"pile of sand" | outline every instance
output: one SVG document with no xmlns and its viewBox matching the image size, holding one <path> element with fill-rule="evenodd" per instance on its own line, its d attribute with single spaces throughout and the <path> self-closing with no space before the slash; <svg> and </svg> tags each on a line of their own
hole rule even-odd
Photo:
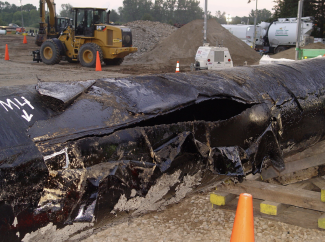
<svg viewBox="0 0 325 242">
<path fill-rule="evenodd" d="M 188 65 L 195 62 L 195 55 L 198 47 L 203 45 L 203 20 L 195 20 L 180 28 L 157 44 L 152 50 L 147 52 L 141 56 L 138 60 L 139 63 L 148 64 L 154 64 L 175 65 L 178 59 L 181 65 Z M 237 66 L 243 65 L 246 60 L 248 65 L 256 64 L 261 57 L 259 54 L 241 40 L 236 37 L 218 23 L 213 19 L 208 20 L 207 41 L 212 46 L 216 46 L 216 43 L 222 44 L 229 49 L 234 65 Z"/>
<path fill-rule="evenodd" d="M 129 55 L 125 57 L 125 61 L 136 61 L 145 53 L 152 50 L 156 45 L 171 34 L 177 30 L 177 28 L 169 24 L 157 22 L 149 21 L 137 20 L 139 21 L 135 21 L 124 24 L 132 29 L 132 36 L 133 46 L 138 48 L 138 51 Z"/>
<path fill-rule="evenodd" d="M 269 56 L 272 58 L 278 59 L 283 58 L 295 60 L 295 47 L 291 48 L 273 55 Z M 312 43 L 307 45 L 303 47 L 301 48 L 303 49 L 325 49 L 325 44 L 321 43 Z"/>
</svg>

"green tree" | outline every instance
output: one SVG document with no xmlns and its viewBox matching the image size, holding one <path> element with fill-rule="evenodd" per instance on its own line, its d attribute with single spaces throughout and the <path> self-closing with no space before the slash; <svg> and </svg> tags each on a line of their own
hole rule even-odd
<svg viewBox="0 0 325 242">
<path fill-rule="evenodd" d="M 111 10 L 110 15 L 110 21 L 114 22 L 118 22 L 120 18 L 120 17 L 116 10 L 112 9 L 114 10 Z"/>
<path fill-rule="evenodd" d="M 269 22 L 272 17 L 272 13 L 268 10 L 264 8 L 265 9 L 259 10 L 257 10 L 257 24 L 263 22 Z M 255 10 L 252 9 L 249 15 L 250 23 L 250 24 L 254 24 L 255 14 Z"/>
<path fill-rule="evenodd" d="M 138 11 L 141 18 L 143 18 L 144 15 L 149 16 L 151 11 L 152 5 L 153 5 L 151 0 L 138 0 Z"/>
<path fill-rule="evenodd" d="M 22 23 L 21 19 L 22 21 L 22 16 L 21 11 L 18 11 L 13 14 L 12 22 L 18 24 L 20 26 L 22 26 Z M 26 24 L 23 25 L 27 26 Z M 23 16 L 24 18 L 24 15 Z M 24 19 L 25 21 L 25 18 Z"/>
<path fill-rule="evenodd" d="M 38 12 L 36 7 L 31 4 L 27 4 L 20 7 L 19 5 L 19 7 L 14 4 L 11 5 L 10 3 L 0 1 L 0 18 L 3 24 L 4 23 L 7 25 L 11 23 L 15 23 L 21 26 L 22 26 L 22 16 L 23 14 L 24 26 L 25 27 L 33 26 L 39 23 L 39 12 Z"/>
<path fill-rule="evenodd" d="M 165 18 L 165 12 L 166 10 L 164 8 L 164 1 L 162 0 L 156 0 L 151 11 L 153 16 L 156 16 L 153 18 L 157 21 L 164 22 Z"/>
<path fill-rule="evenodd" d="M 164 18 L 165 16 L 164 22 L 168 23 L 166 22 L 170 21 L 175 22 L 174 17 L 174 12 L 176 8 L 176 4 L 177 0 L 166 0 L 164 3 L 163 7 L 164 9 Z"/>
<path fill-rule="evenodd" d="M 6 21 L 5 23 L 0 17 L 0 26 L 2 26 L 7 25 Z"/>
<path fill-rule="evenodd" d="M 5 7 L 5 3 L 1 1 L 0 2 L 0 14 L 2 12 Z"/>
<path fill-rule="evenodd" d="M 152 4 L 151 0 L 124 0 L 123 3 L 123 8 L 121 12 L 122 14 L 121 16 L 123 21 L 127 22 L 131 21 L 140 20 L 145 13 L 150 13 L 151 8 Z"/>
<path fill-rule="evenodd" d="M 13 14 L 8 12 L 3 11 L 0 15 L 0 18 L 5 22 L 8 24 L 12 22 L 12 18 Z"/>
<path fill-rule="evenodd" d="M 298 12 L 298 1 L 296 0 L 274 0 L 275 4 L 273 8 L 274 12 L 273 17 L 274 19 L 281 18 L 285 18 L 296 17 Z M 321 2 L 324 0 L 306 0 L 304 1 L 303 10 L 303 16 L 314 16 L 315 12 L 315 8 L 317 4 Z"/>
<path fill-rule="evenodd" d="M 237 16 L 233 18 L 231 24 L 243 24 L 247 25 L 245 24 L 249 23 L 249 17 L 243 16 L 245 17 L 241 17 Z"/>
<path fill-rule="evenodd" d="M 5 1 L 5 6 L 4 10 L 7 12 L 12 13 L 14 13 L 20 10 L 20 7 L 19 7 L 14 4 L 10 5 L 10 3 L 6 2 Z"/>
<path fill-rule="evenodd" d="M 25 11 L 30 12 L 32 10 L 37 10 L 36 6 L 35 6 L 31 4 L 27 4 L 22 6 L 22 10 Z"/>
<path fill-rule="evenodd" d="M 145 13 L 142 18 L 142 20 L 144 20 L 153 21 L 154 19 L 151 14 L 147 13 Z"/>
<path fill-rule="evenodd" d="M 216 21 L 220 24 L 227 24 L 226 18 L 226 14 L 225 12 L 221 12 L 219 9 L 217 12 L 216 10 L 215 17 Z"/>
<path fill-rule="evenodd" d="M 61 8 L 60 15 L 62 17 L 67 17 L 72 18 L 74 17 L 72 12 L 71 11 L 71 10 L 73 6 L 70 4 L 61 4 Z"/>
<path fill-rule="evenodd" d="M 203 12 L 202 8 L 200 7 L 199 6 L 200 2 L 196 0 L 178 0 L 177 3 L 177 8 L 175 11 L 175 21 L 182 24 L 185 24 L 195 19 L 202 18 Z"/>
<path fill-rule="evenodd" d="M 30 23 L 29 27 L 32 27 L 39 28 L 40 15 L 38 10 L 34 9 L 29 12 Z"/>
<path fill-rule="evenodd" d="M 312 34 L 312 35 L 316 37 L 323 38 L 325 35 L 324 30 L 325 32 L 325 0 L 305 0 L 303 6 L 302 12 L 302 16 L 314 16 L 315 18 L 314 24 L 317 26 L 317 32 L 315 27 L 315 29 Z M 298 1 L 294 0 L 275 0 L 275 5 L 273 9 L 274 11 L 273 19 L 282 18 L 296 17 L 297 16 L 298 8 Z"/>
<path fill-rule="evenodd" d="M 185 24 L 195 19 L 202 18 L 203 12 L 202 8 L 199 7 L 200 2 L 197 0 L 155 0 L 153 5 L 152 0 L 123 0 L 123 7 L 119 8 L 120 20 L 124 22 L 127 22 L 149 17 L 152 16 L 154 20 L 167 23 L 181 23 Z"/>
<path fill-rule="evenodd" d="M 123 7 L 119 7 L 118 10 L 119 18 L 121 22 L 124 18 L 122 17 L 124 17 L 123 14 Z"/>
</svg>

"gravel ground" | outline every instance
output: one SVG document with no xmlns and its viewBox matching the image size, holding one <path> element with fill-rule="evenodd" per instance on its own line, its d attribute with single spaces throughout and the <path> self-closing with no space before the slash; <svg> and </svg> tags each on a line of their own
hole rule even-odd
<svg viewBox="0 0 325 242">
<path fill-rule="evenodd" d="M 235 215 L 235 211 L 230 211 L 212 208 L 209 198 L 209 193 L 200 193 L 187 198 L 178 204 L 172 205 L 163 211 L 150 213 L 140 217 L 134 218 L 130 218 L 126 221 L 107 227 L 102 227 L 100 232 L 97 231 L 88 238 L 83 240 L 85 242 L 100 242 L 105 241 L 109 242 L 124 241 L 140 242 L 187 241 L 230 241 L 231 233 Z M 300 241 L 317 242 L 325 240 L 325 231 L 304 228 L 258 217 L 254 217 L 255 242 L 283 242 Z"/>
</svg>

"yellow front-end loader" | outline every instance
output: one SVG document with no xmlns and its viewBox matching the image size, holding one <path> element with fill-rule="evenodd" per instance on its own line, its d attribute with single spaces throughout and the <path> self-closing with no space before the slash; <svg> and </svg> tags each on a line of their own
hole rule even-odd
<svg viewBox="0 0 325 242">
<path fill-rule="evenodd" d="M 56 38 L 49 39 L 43 42 L 39 51 L 39 60 L 48 65 L 58 64 L 62 60 L 66 60 L 70 62 L 80 62 L 81 65 L 85 67 L 95 67 L 97 51 L 99 52 L 100 61 L 108 65 L 120 65 L 128 54 L 136 52 L 137 48 L 132 46 L 132 33 L 129 27 L 109 24 L 109 15 L 110 11 L 106 12 L 106 8 L 95 8 L 87 7 L 85 8 L 72 8 L 74 17 L 73 21 L 74 25 L 67 25 L 65 29 L 61 31 L 59 36 Z"/>
</svg>

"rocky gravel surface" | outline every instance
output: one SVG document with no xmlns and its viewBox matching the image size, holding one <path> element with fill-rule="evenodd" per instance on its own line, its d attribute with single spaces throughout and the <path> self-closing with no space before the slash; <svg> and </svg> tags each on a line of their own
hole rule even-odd
<svg viewBox="0 0 325 242">
<path fill-rule="evenodd" d="M 177 242 L 190 241 L 230 241 L 231 233 L 235 215 L 235 211 L 212 208 L 209 198 L 209 193 L 200 193 L 184 199 L 182 202 L 172 205 L 163 211 L 150 213 L 140 217 L 133 218 L 131 217 L 123 222 L 107 227 L 102 227 L 100 231 L 94 231 L 92 235 L 82 241 L 86 242 L 100 242 L 104 241 L 111 242 L 123 241 L 142 242 L 154 242 L 173 241 Z M 307 242 L 314 242 L 325 241 L 325 231 L 304 228 L 258 217 L 254 217 L 255 242 L 298 242 L 302 241 Z"/>
<path fill-rule="evenodd" d="M 141 57 L 144 53 L 153 49 L 155 45 L 165 38 L 178 29 L 172 25 L 158 22 L 138 20 L 139 21 L 130 22 L 125 25 L 131 28 L 132 32 L 133 42 L 133 46 L 138 47 L 138 52 L 129 55 L 125 57 L 125 61 L 130 60 L 134 60 Z"/>
</svg>

